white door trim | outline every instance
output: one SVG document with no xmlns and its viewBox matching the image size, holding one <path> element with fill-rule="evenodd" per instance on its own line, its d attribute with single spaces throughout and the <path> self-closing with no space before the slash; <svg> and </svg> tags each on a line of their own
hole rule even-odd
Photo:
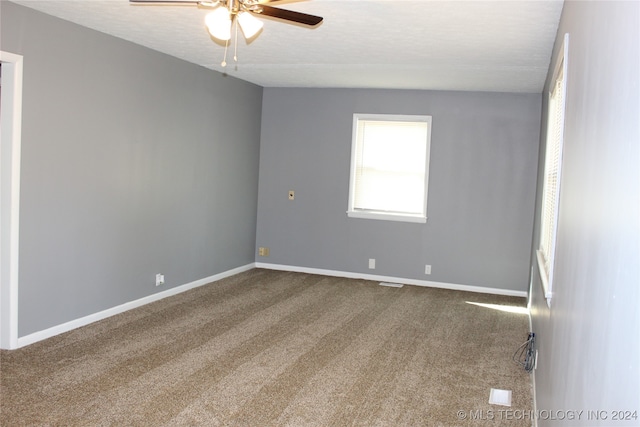
<svg viewBox="0 0 640 427">
<path fill-rule="evenodd" d="M 2 90 L 0 110 L 0 184 L 1 188 L 0 207 L 0 349 L 14 349 L 18 347 L 18 280 L 20 181 L 21 134 L 22 110 L 23 56 L 0 50 L 0 62 L 2 62 Z"/>
</svg>

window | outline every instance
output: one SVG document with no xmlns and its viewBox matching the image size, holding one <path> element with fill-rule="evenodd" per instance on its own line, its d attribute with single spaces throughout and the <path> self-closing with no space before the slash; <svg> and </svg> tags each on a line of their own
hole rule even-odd
<svg viewBox="0 0 640 427">
<path fill-rule="evenodd" d="M 552 293 L 557 224 L 559 208 L 560 185 L 564 134 L 565 99 L 566 95 L 566 75 L 568 39 L 568 33 L 564 39 L 558 58 L 558 62 L 555 68 L 549 94 L 544 179 L 541 218 L 540 248 L 536 253 L 546 299 L 549 306 Z"/>
<path fill-rule="evenodd" d="M 429 154 L 430 148 L 431 116 L 413 116 L 354 114 L 353 125 L 351 169 L 348 217 L 417 222 L 426 222 Z"/>
</svg>

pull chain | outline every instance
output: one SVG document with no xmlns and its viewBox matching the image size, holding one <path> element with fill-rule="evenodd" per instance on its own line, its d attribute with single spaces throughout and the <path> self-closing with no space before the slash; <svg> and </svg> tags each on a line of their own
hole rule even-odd
<svg viewBox="0 0 640 427">
<path fill-rule="evenodd" d="M 229 45 L 229 40 L 227 40 L 225 45 L 224 58 L 221 64 L 222 67 L 226 67 L 227 64 L 226 60 L 228 47 Z"/>
<path fill-rule="evenodd" d="M 233 23 L 235 32 L 234 39 L 234 54 L 233 58 L 235 63 L 236 63 L 236 71 L 237 69 L 237 64 L 238 60 L 237 56 L 238 34 L 238 26 L 236 18 L 235 20 L 234 18 Z M 230 40 L 227 40 L 225 44 L 224 58 L 221 64 L 222 67 L 226 67 L 227 63 L 227 61 L 226 61 Z"/>
<path fill-rule="evenodd" d="M 235 68 L 237 72 L 237 64 L 238 60 L 237 56 L 238 36 L 238 24 L 237 19 L 234 19 L 235 32 L 234 45 L 234 62 L 236 63 Z"/>
</svg>

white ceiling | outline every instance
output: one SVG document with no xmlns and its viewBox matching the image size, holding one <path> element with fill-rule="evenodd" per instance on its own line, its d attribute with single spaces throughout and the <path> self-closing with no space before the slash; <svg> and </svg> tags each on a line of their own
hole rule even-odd
<svg viewBox="0 0 640 427">
<path fill-rule="evenodd" d="M 221 66 L 225 48 L 211 39 L 204 26 L 204 17 L 211 10 L 188 6 L 133 6 L 126 0 L 11 0 L 17 3 L 83 25 L 217 71 L 267 87 L 335 87 L 520 92 L 542 92 L 563 4 L 563 0 L 469 0 L 310 0 L 277 2 L 274 6 L 325 17 L 324 22 L 315 28 L 304 27 L 269 18 L 262 18 L 265 30 L 251 43 L 247 45 L 240 32 L 237 67 L 233 62 L 233 44 L 230 48 L 226 69 Z"/>
</svg>

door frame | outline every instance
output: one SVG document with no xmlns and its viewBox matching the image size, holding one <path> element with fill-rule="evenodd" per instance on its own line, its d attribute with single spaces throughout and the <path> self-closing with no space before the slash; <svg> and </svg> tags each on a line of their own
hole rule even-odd
<svg viewBox="0 0 640 427">
<path fill-rule="evenodd" d="M 20 176 L 22 105 L 23 65 L 23 56 L 0 50 L 0 61 L 2 65 L 2 89 L 0 109 L 0 235 L 0 349 L 13 349 L 18 348 L 18 308 L 19 234 Z"/>
</svg>

